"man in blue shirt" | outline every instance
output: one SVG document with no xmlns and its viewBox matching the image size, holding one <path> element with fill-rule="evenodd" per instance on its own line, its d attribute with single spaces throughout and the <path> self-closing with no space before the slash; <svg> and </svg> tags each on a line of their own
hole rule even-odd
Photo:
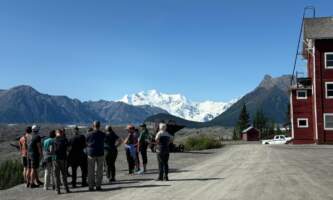
<svg viewBox="0 0 333 200">
<path fill-rule="evenodd" d="M 88 163 L 88 179 L 89 191 L 93 191 L 95 186 L 96 186 L 96 190 L 99 191 L 103 189 L 101 187 L 103 176 L 104 152 L 104 147 L 105 133 L 101 131 L 100 130 L 100 122 L 98 121 L 94 121 L 93 126 L 93 131 L 89 133 L 88 134 L 86 138 L 87 147 Z M 97 170 L 95 173 L 95 164 L 97 164 Z"/>
</svg>

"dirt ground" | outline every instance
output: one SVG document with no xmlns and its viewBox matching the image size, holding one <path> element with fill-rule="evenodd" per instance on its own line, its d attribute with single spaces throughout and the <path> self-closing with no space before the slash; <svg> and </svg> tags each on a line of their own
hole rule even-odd
<svg viewBox="0 0 333 200">
<path fill-rule="evenodd" d="M 169 182 L 158 182 L 153 180 L 156 176 L 156 159 L 154 154 L 150 153 L 150 169 L 147 174 L 130 177 L 126 175 L 126 164 L 122 154 L 118 163 L 118 182 L 111 184 L 103 184 L 104 192 L 87 192 L 87 188 L 80 188 L 73 190 L 73 193 L 58 196 L 52 191 L 45 192 L 42 188 L 31 190 L 25 188 L 21 185 L 5 191 L 1 191 L 0 196 L 2 200 L 17 199 L 82 199 L 115 199 L 119 200 L 126 199 L 146 200 L 151 199 L 208 199 L 213 199 L 276 200 L 286 199 L 319 200 L 333 199 L 333 146 L 302 145 L 298 146 L 289 145 L 277 146 L 272 146 L 256 144 L 244 144 L 240 145 L 229 145 L 221 149 L 198 152 L 172 154 L 170 163 L 172 170 Z"/>
</svg>

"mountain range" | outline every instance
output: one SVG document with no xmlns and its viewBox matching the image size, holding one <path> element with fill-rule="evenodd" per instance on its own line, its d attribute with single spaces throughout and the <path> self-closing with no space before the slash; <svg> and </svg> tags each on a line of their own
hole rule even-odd
<svg viewBox="0 0 333 200">
<path fill-rule="evenodd" d="M 54 96 L 41 93 L 29 86 L 19 86 L 6 90 L 0 90 L 0 122 L 3 123 L 89 123 L 95 120 L 99 120 L 103 122 L 109 122 L 114 124 L 137 123 L 141 123 L 146 118 L 152 115 L 160 113 L 167 113 L 167 111 L 156 107 L 148 106 L 134 106 L 119 102 L 110 101 L 82 102 L 77 99 L 72 99 L 65 96 Z"/>
<path fill-rule="evenodd" d="M 154 121 L 162 119 L 171 119 L 189 127 L 222 126 L 235 126 L 242 106 L 246 104 L 248 110 L 251 117 L 253 117 L 256 111 L 261 109 L 268 118 L 277 123 L 284 123 L 286 120 L 286 112 L 289 101 L 288 90 L 291 76 L 287 75 L 274 78 L 268 75 L 266 75 L 258 87 L 235 102 L 231 101 L 226 103 L 209 101 L 201 102 L 191 102 L 185 97 L 179 94 L 172 95 L 161 93 L 155 90 L 148 91 L 126 96 L 119 101 L 88 101 L 84 102 L 64 96 L 55 96 L 41 93 L 29 86 L 19 86 L 6 90 L 0 90 L 0 123 L 62 123 L 66 124 L 73 123 L 89 123 L 94 120 L 98 120 L 115 124 L 121 124 L 132 123 L 137 124 L 145 121 Z"/>
<path fill-rule="evenodd" d="M 135 94 L 129 95 L 125 95 L 122 99 L 118 100 L 127 104 L 138 106 L 148 105 L 161 108 L 161 109 L 165 110 L 172 115 L 188 120 L 193 121 L 206 122 L 211 120 L 218 116 L 226 110 L 233 104 L 238 100 L 236 99 L 232 100 L 229 102 L 216 102 L 212 101 L 194 102 L 189 100 L 184 96 L 180 94 L 168 94 L 159 92 L 156 90 L 150 90 L 146 92 L 144 91 Z"/>
<path fill-rule="evenodd" d="M 145 120 L 148 122 L 152 122 L 162 120 L 171 120 L 189 127 L 196 127 L 219 126 L 232 127 L 237 123 L 240 112 L 243 105 L 245 104 L 249 113 L 252 119 L 257 110 L 262 110 L 266 118 L 276 123 L 283 124 L 288 120 L 286 114 L 289 102 L 289 97 L 288 92 L 291 76 L 289 75 L 285 75 L 278 77 L 274 78 L 269 75 L 265 75 L 264 79 L 261 82 L 254 90 L 245 95 L 241 98 L 235 103 L 231 105 L 228 109 L 221 114 L 210 121 L 202 123 L 200 123 L 182 119 L 176 116 L 172 116 L 169 114 L 158 114 L 150 117 Z"/>
</svg>

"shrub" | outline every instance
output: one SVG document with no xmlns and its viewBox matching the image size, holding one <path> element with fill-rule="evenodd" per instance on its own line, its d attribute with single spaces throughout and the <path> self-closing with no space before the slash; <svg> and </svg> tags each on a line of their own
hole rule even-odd
<svg viewBox="0 0 333 200">
<path fill-rule="evenodd" d="M 220 141 L 213 136 L 205 135 L 197 135 L 195 136 L 191 136 L 185 140 L 185 149 L 188 150 L 200 150 L 217 148 L 223 147 Z"/>
<path fill-rule="evenodd" d="M 7 160 L 9 161 L 2 162 L 0 165 L 0 190 L 6 189 L 12 187 L 21 183 L 23 183 L 23 173 L 22 175 L 23 168 L 22 164 L 17 160 Z"/>
</svg>

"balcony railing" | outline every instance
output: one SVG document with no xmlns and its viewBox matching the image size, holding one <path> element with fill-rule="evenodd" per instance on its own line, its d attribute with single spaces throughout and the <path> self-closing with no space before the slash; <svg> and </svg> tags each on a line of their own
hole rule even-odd
<svg viewBox="0 0 333 200">
<path fill-rule="evenodd" d="M 299 89 L 311 89 L 312 87 L 312 79 L 307 77 L 305 78 L 301 77 L 303 78 L 296 78 L 296 82 L 297 83 L 293 84 L 292 88 Z"/>
</svg>

